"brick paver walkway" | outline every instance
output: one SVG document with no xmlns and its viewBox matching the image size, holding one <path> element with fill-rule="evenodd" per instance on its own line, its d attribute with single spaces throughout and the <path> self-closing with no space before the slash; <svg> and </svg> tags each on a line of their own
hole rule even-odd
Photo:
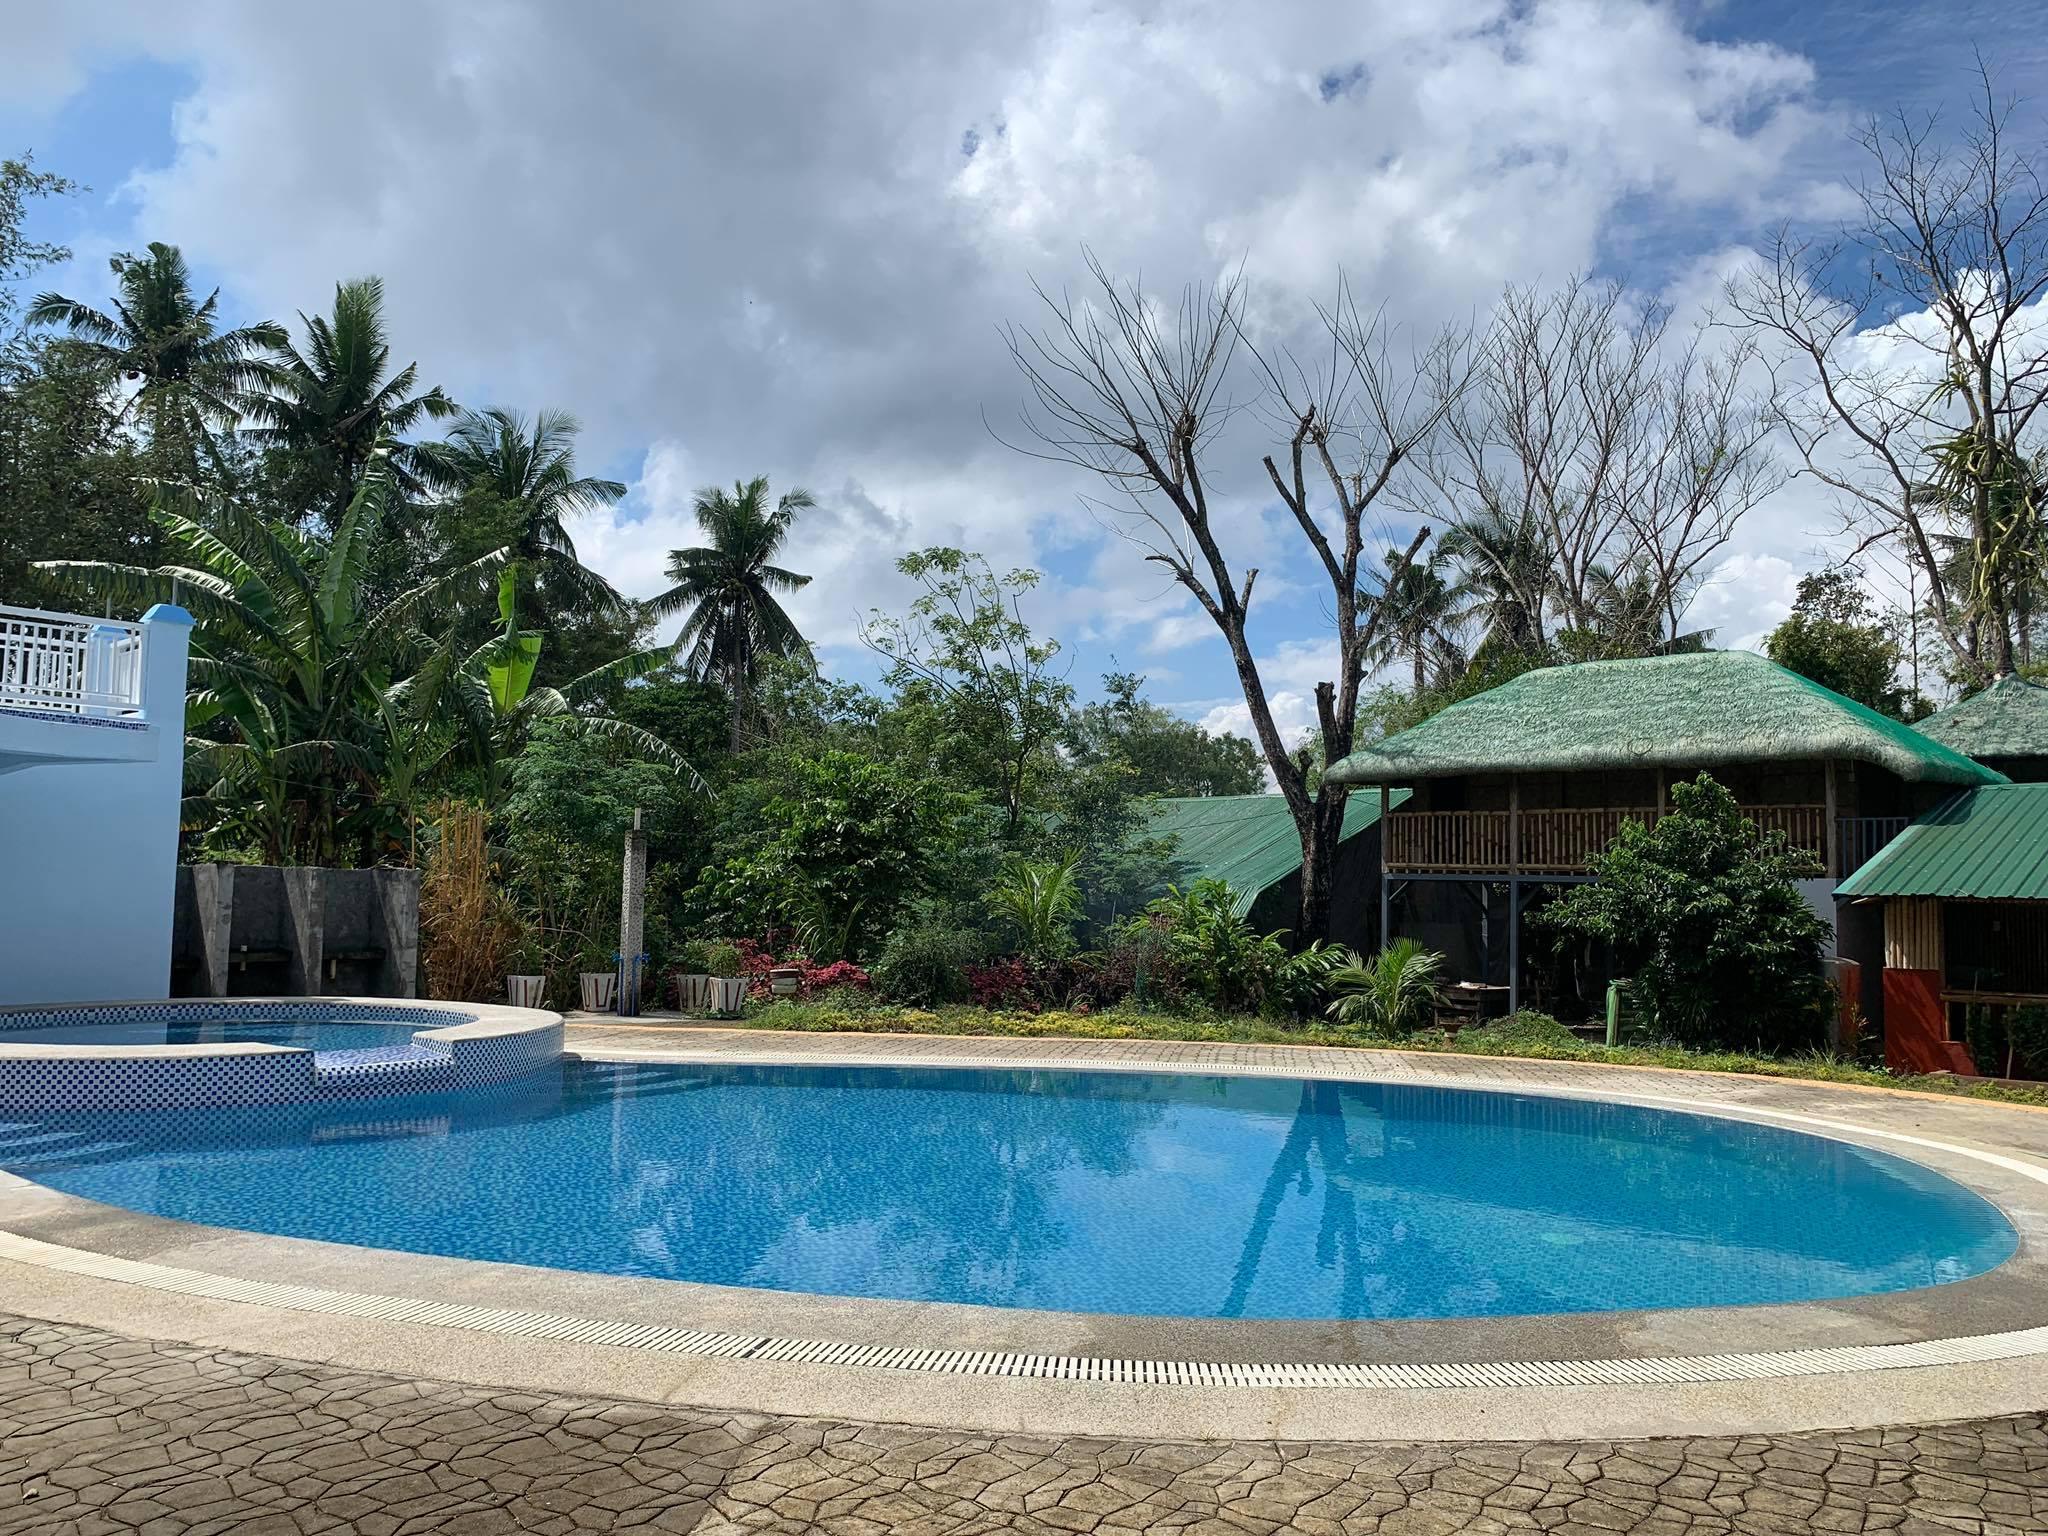
<svg viewBox="0 0 2048 1536">
<path fill-rule="evenodd" d="M 1768 1533 L 2015 1533 L 2048 1531 L 2048 1416 L 1884 1431 L 1613 1443 L 1421 1445 L 1126 1442 L 1005 1436 L 707 1412 L 623 1402 L 547 1398 L 132 1340 L 75 1327 L 0 1320 L 0 1536 L 91 1536 L 112 1532 L 481 1536 L 493 1532 L 857 1533 L 861 1536 L 958 1536 L 994 1532 L 1388 1533 Z"/>
</svg>

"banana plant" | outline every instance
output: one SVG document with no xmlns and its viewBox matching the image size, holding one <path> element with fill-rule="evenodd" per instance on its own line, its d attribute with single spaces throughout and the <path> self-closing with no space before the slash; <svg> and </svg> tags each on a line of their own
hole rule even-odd
<svg viewBox="0 0 2048 1536">
<path fill-rule="evenodd" d="M 173 561 L 151 568 L 100 561 L 42 561 L 37 567 L 51 587 L 96 606 L 136 610 L 156 601 L 179 603 L 195 616 L 186 716 L 188 780 L 201 786 L 187 801 L 187 827 L 211 827 L 258 849 L 267 862 L 327 864 L 370 858 L 400 720 L 391 710 L 392 680 L 411 656 L 433 645 L 419 630 L 423 619 L 460 603 L 511 559 L 510 549 L 496 550 L 427 580 L 380 606 L 371 607 L 364 578 L 394 487 L 387 454 L 377 453 L 331 538 L 324 541 L 227 500 L 201 501 L 189 487 L 161 489 L 151 514 L 176 551 Z"/>
</svg>

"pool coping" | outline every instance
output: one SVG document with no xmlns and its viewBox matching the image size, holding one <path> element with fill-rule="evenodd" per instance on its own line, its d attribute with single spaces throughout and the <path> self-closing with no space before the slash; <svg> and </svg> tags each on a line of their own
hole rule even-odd
<svg viewBox="0 0 2048 1536">
<path fill-rule="evenodd" d="M 1859 1124 L 1792 1108 L 1665 1095 L 1555 1065 L 1550 1088 L 1504 1074 L 1402 1072 L 1402 1081 L 1630 1102 L 1812 1130 L 1919 1161 L 1993 1199 L 2020 1232 L 2020 1251 L 1986 1275 L 1940 1287 L 1832 1302 L 1651 1312 L 1334 1324 L 1099 1316 L 823 1296 L 588 1275 L 224 1231 L 114 1210 L 10 1177 L 0 1181 L 0 1260 L 40 1272 L 44 1287 L 152 1291 L 185 1307 L 308 1320 L 389 1335 L 430 1336 L 492 1381 L 530 1368 L 499 1353 L 517 1339 L 564 1367 L 547 1373 L 553 1389 L 589 1389 L 650 1368 L 666 1393 L 688 1388 L 720 1406 L 813 1412 L 829 1399 L 859 1417 L 1089 1430 L 1080 1402 L 1121 1395 L 1118 1423 L 1131 1432 L 1246 1433 L 1248 1410 L 1259 1434 L 1391 1414 L 1399 1401 L 1432 1426 L 1462 1421 L 1481 1397 L 1487 1432 L 1555 1433 L 1559 1402 L 1575 1399 L 1588 1433 L 1672 1433 L 1674 1413 L 1703 1411 L 1709 1424 L 1806 1428 L 1927 1418 L 1930 1396 L 1946 1415 L 2039 1406 L 2048 1399 L 2048 1168 L 1990 1146 Z M 1223 1058 L 1105 1062 L 1073 1049 L 936 1052 L 905 1036 L 856 1053 L 778 1046 L 755 1031 L 752 1042 L 579 1048 L 581 1056 L 609 1060 L 1128 1071 L 1385 1081 L 1372 1060 L 1285 1070 Z M 1795 1087 L 1837 1113 L 1855 1112 L 1823 1084 Z M 1730 1419 L 1729 1395 L 1749 1405 Z"/>
</svg>

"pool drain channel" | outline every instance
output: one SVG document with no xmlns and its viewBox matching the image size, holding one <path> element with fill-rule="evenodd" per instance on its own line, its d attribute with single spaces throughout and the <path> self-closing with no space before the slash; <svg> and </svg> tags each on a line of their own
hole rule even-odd
<svg viewBox="0 0 2048 1536">
<path fill-rule="evenodd" d="M 34 1267 L 173 1293 L 306 1313 L 448 1328 L 503 1337 L 564 1342 L 704 1359 L 865 1368 L 940 1375 L 1198 1388 L 1432 1390 L 1693 1384 L 1800 1377 L 2008 1360 L 2048 1355 L 2048 1327 L 1903 1343 L 1671 1357 L 1424 1363 L 1251 1363 L 1097 1357 L 854 1344 L 588 1319 L 563 1314 L 377 1295 L 282 1282 L 237 1279 L 57 1245 L 0 1231 L 0 1258 Z"/>
</svg>

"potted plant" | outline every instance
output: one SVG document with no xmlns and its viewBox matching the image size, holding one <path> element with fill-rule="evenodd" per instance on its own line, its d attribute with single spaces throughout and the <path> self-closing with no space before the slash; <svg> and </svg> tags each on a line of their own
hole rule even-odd
<svg viewBox="0 0 2048 1536">
<path fill-rule="evenodd" d="M 709 1012 L 717 1016 L 732 1017 L 740 1014 L 746 998 L 746 981 L 742 973 L 742 960 L 739 950 L 728 942 L 707 946 L 706 961 L 710 976 Z"/>
<path fill-rule="evenodd" d="M 540 944 L 529 936 L 513 952 L 510 971 L 506 977 L 508 1001 L 513 1007 L 536 1008 L 542 1007 L 546 983 L 546 955 Z"/>
<path fill-rule="evenodd" d="M 801 989 L 807 957 L 800 950 L 788 956 L 782 963 L 772 966 L 768 972 L 772 994 L 777 997 L 795 997 Z"/>
<path fill-rule="evenodd" d="M 675 977 L 677 1008 L 686 1015 L 701 1016 L 710 1010 L 713 978 L 710 969 L 709 956 L 712 946 L 703 939 L 691 939 L 680 945 L 678 970 Z"/>
<path fill-rule="evenodd" d="M 618 979 L 617 956 L 596 945 L 586 945 L 580 955 L 578 976 L 581 1006 L 586 1012 L 611 1012 L 616 1008 Z M 600 969 L 609 963 L 610 969 Z"/>
</svg>

